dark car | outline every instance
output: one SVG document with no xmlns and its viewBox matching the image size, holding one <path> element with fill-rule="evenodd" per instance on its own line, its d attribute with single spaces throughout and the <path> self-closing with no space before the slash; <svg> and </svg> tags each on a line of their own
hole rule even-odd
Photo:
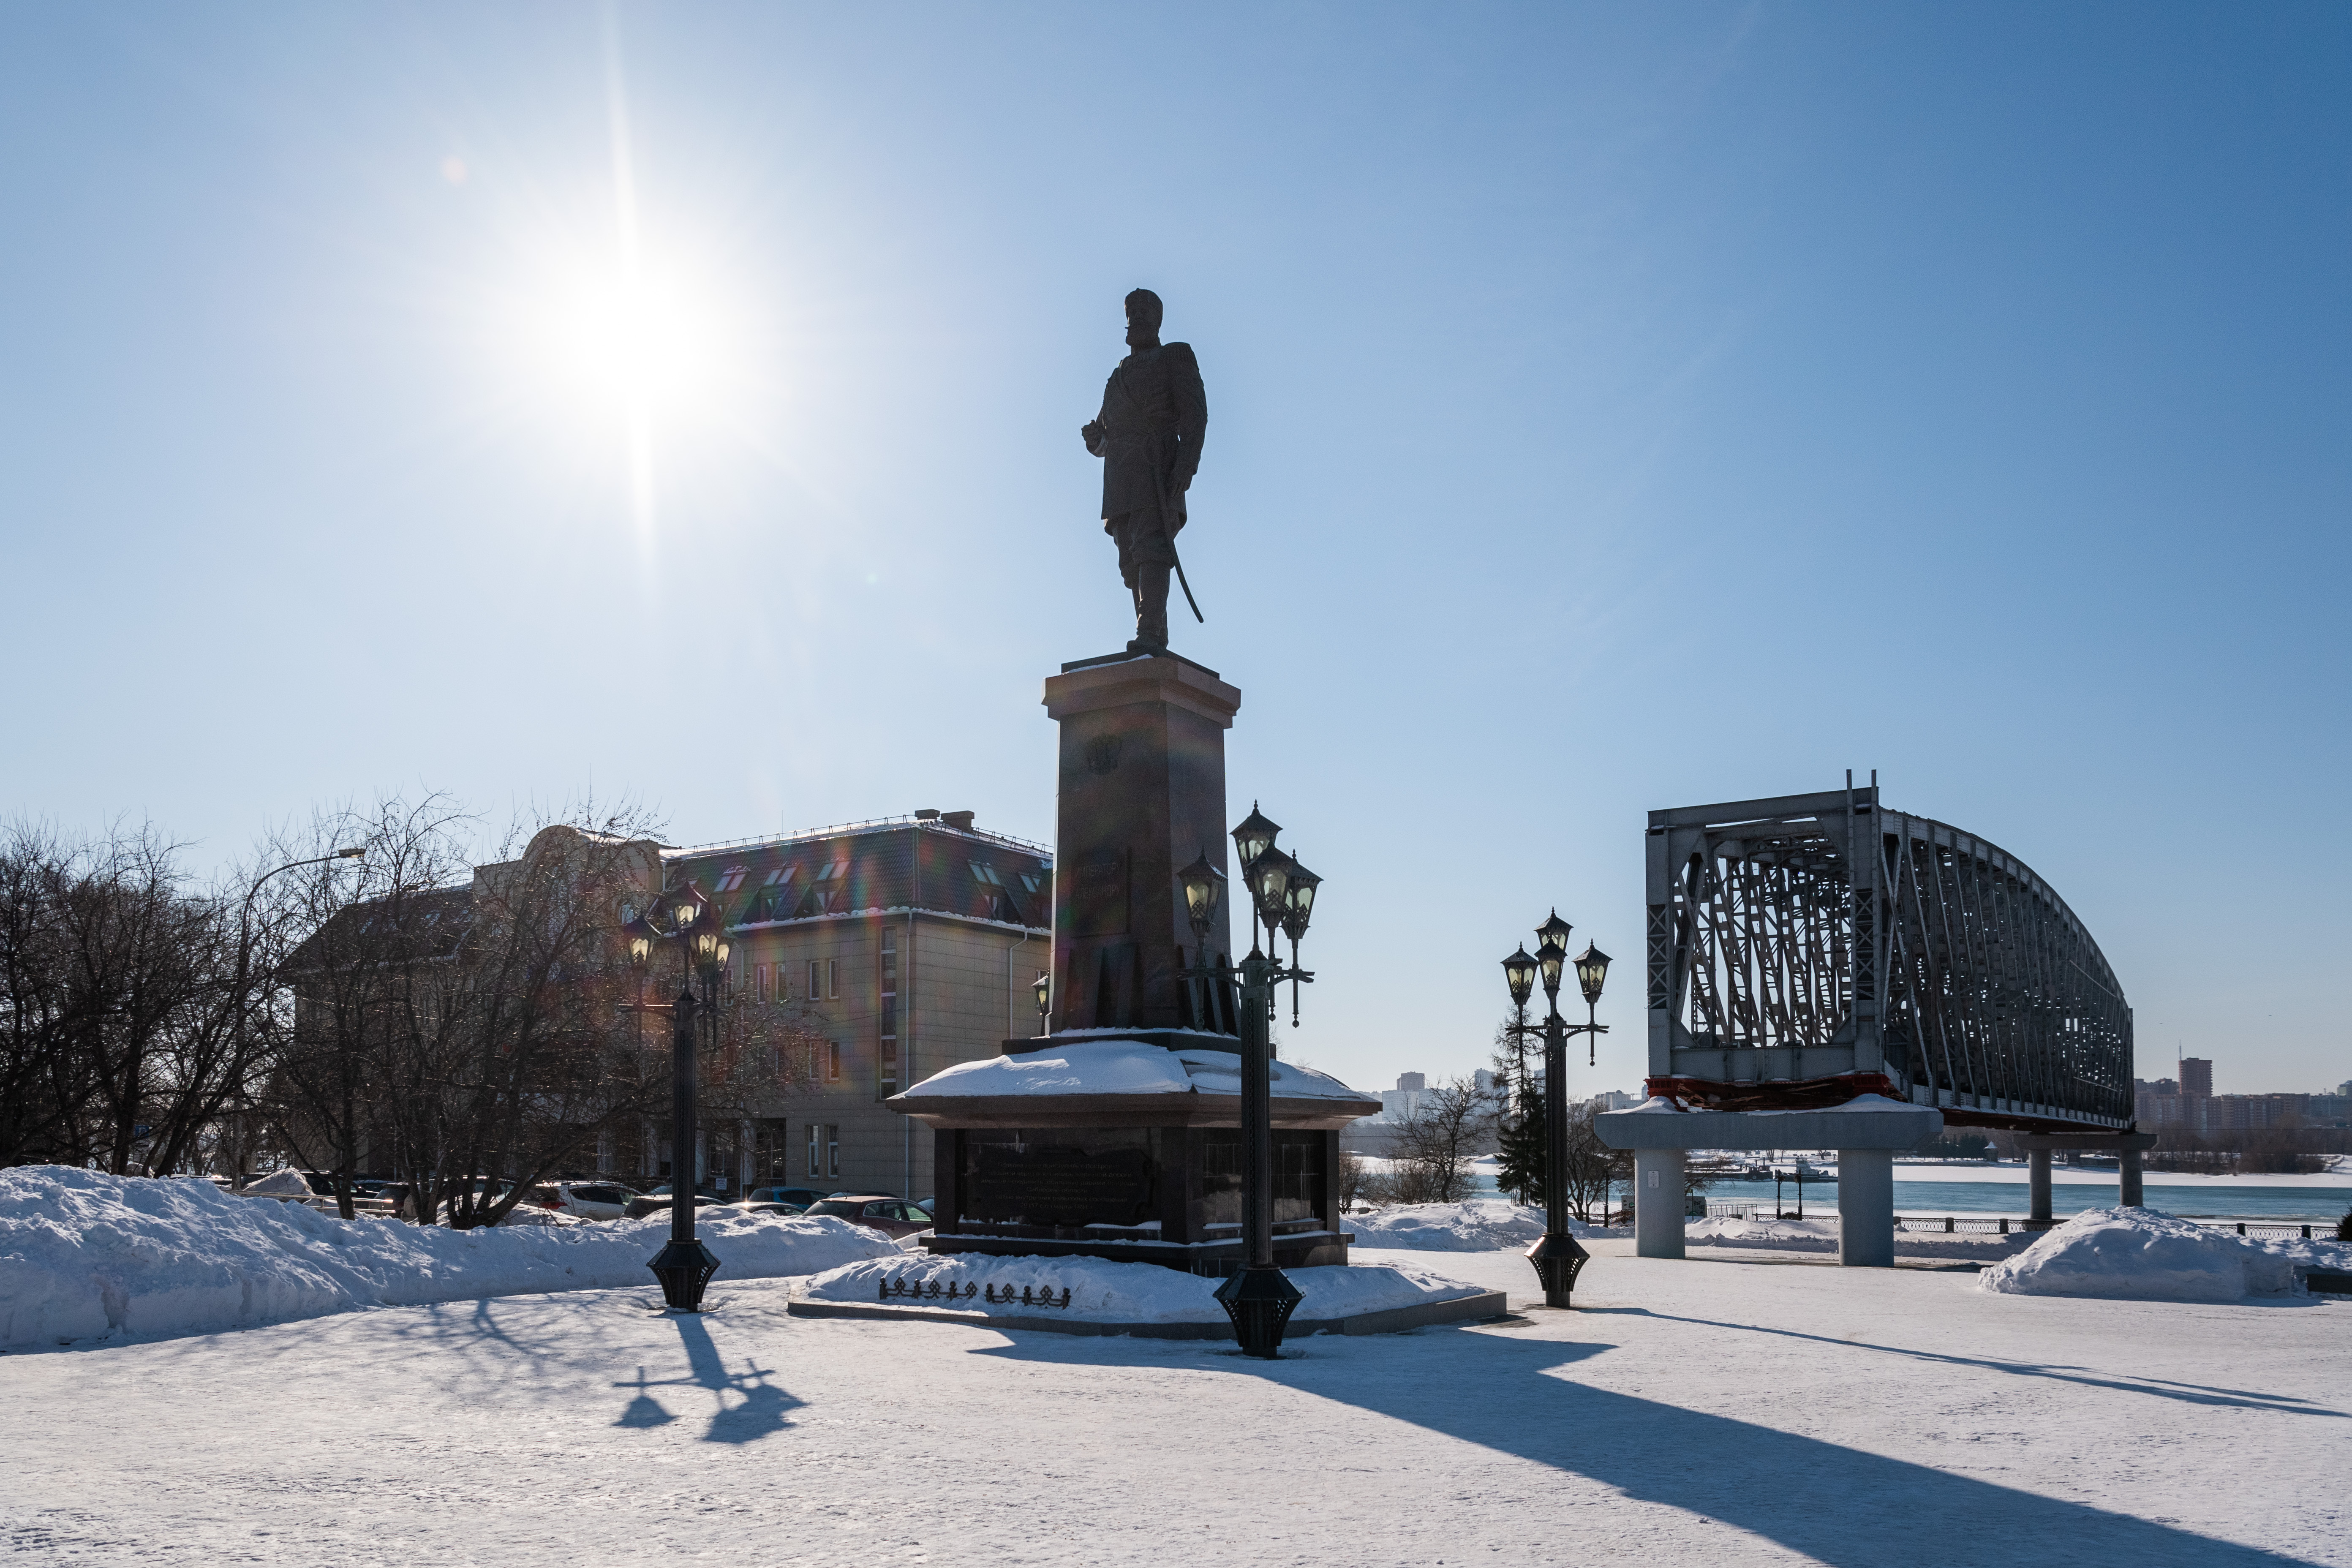
<svg viewBox="0 0 2352 1568">
<path fill-rule="evenodd" d="M 824 1199 L 807 1209 L 808 1217 L 835 1216 L 900 1238 L 933 1228 L 933 1217 L 916 1205 L 893 1196 L 876 1194 L 846 1194 Z"/>
</svg>

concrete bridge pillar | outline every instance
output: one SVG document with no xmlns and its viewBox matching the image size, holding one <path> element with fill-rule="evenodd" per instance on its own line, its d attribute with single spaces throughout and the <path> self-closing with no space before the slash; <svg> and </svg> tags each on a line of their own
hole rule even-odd
<svg viewBox="0 0 2352 1568">
<path fill-rule="evenodd" d="M 2142 1151 L 2137 1147 L 2126 1146 L 2120 1151 L 2119 1206 L 2144 1207 Z"/>
<path fill-rule="evenodd" d="M 2029 1230 L 2045 1230 L 2053 1227 L 2052 1185 L 2052 1151 L 2047 1145 L 2029 1145 L 2029 1183 L 2030 1212 L 2024 1226 Z"/>
<path fill-rule="evenodd" d="M 1893 1150 L 1878 1148 L 1839 1150 L 1840 1263 L 1846 1266 L 1893 1267 L 1895 1260 L 1895 1227 L 1893 1196 Z"/>
<path fill-rule="evenodd" d="M 1636 1253 L 1641 1258 L 1685 1258 L 1685 1152 L 1679 1148 L 1639 1148 L 1634 1151 L 1634 1199 Z"/>
</svg>

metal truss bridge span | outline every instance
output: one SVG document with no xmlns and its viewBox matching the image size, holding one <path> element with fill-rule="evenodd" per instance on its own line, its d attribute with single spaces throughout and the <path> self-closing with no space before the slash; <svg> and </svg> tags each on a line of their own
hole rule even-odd
<svg viewBox="0 0 2352 1568">
<path fill-rule="evenodd" d="M 1942 1110 L 1948 1123 L 2042 1131 L 2121 1129 L 2132 1119 L 2132 1013 L 2095 940 L 2055 891 L 2021 861 L 1979 837 L 1945 824 L 1884 809 L 1875 786 L 1651 812 L 1647 835 L 1649 1092 L 1718 1110 L 1806 1109 L 1836 1105 L 1867 1091 Z"/>
</svg>

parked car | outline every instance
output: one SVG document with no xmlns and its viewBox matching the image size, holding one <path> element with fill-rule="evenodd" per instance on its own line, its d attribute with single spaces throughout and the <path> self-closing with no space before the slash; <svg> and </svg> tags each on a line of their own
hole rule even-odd
<svg viewBox="0 0 2352 1568">
<path fill-rule="evenodd" d="M 674 1205 L 669 1185 L 665 1184 L 648 1192 L 632 1196 L 625 1205 L 625 1217 L 635 1218 L 669 1211 Z M 698 1209 L 721 1204 L 722 1200 L 713 1195 L 698 1192 L 693 1200 Z"/>
<path fill-rule="evenodd" d="M 627 1188 L 610 1182 L 559 1182 L 536 1184 L 521 1202 L 585 1220 L 610 1220 L 624 1217 L 629 1201 L 636 1194 Z"/>
<path fill-rule="evenodd" d="M 741 1200 L 745 1205 L 779 1204 L 791 1205 L 796 1212 L 831 1196 L 831 1193 L 805 1187 L 769 1185 L 751 1188 L 745 1193 Z"/>
<path fill-rule="evenodd" d="M 932 1228 L 932 1216 L 918 1205 L 895 1197 L 877 1194 L 854 1194 L 830 1197 L 810 1206 L 807 1213 L 810 1217 L 837 1216 L 899 1238 Z"/>
</svg>

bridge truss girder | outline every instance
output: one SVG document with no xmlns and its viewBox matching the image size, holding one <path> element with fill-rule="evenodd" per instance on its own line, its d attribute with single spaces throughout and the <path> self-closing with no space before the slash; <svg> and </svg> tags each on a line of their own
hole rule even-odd
<svg viewBox="0 0 2352 1568">
<path fill-rule="evenodd" d="M 1875 786 L 1651 812 L 1647 839 L 1649 1037 L 1652 1088 L 1739 1110 L 1832 1103 L 1864 1088 L 1945 1110 L 1948 1122 L 2038 1130 L 2122 1127 L 2131 1120 L 2132 1014 L 2097 944 L 2053 888 L 1998 846 L 1945 824 L 1883 809 Z"/>
</svg>

